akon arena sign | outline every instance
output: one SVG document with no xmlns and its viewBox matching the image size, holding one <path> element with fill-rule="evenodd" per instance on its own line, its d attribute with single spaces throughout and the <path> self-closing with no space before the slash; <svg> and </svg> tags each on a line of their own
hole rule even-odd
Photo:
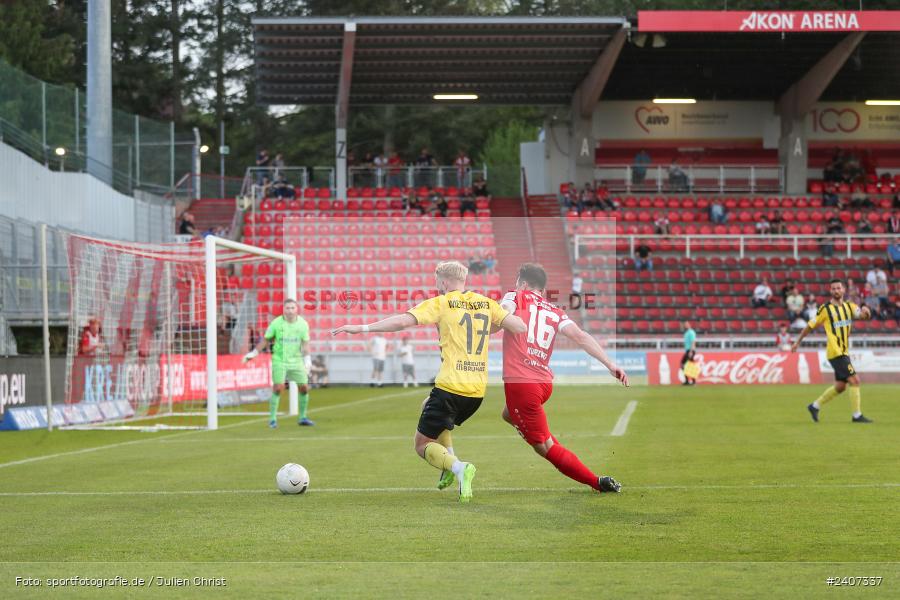
<svg viewBox="0 0 900 600">
<path fill-rule="evenodd" d="M 638 11 L 638 31 L 643 32 L 716 32 L 754 33 L 775 32 L 819 32 L 900 31 L 900 11 Z"/>
</svg>

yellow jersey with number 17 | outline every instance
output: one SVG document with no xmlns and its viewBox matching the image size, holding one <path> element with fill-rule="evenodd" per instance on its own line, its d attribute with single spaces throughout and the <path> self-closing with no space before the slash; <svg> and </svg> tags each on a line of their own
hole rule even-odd
<svg viewBox="0 0 900 600">
<path fill-rule="evenodd" d="M 424 301 L 408 311 L 415 317 L 419 325 L 437 324 L 442 364 L 434 386 L 455 395 L 478 398 L 484 397 L 487 381 L 487 363 L 490 331 L 492 326 L 499 326 L 509 313 L 494 300 L 472 291 L 454 291 Z"/>
<path fill-rule="evenodd" d="M 828 302 L 819 307 L 816 316 L 808 322 L 808 327 L 812 330 L 823 324 L 827 339 L 826 355 L 828 360 L 844 355 L 849 355 L 849 339 L 853 318 L 859 313 L 859 308 L 854 302 L 843 302 L 839 304 Z"/>
</svg>

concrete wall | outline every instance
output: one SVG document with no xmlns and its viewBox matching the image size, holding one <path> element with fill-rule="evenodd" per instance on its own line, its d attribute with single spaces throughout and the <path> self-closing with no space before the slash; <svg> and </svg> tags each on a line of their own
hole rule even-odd
<svg viewBox="0 0 900 600">
<path fill-rule="evenodd" d="M 0 215 L 32 222 L 67 228 L 102 237 L 133 241 L 170 241 L 174 232 L 174 214 L 171 206 L 150 199 L 138 200 L 120 193 L 86 173 L 71 173 L 51 171 L 24 154 L 0 142 Z"/>
</svg>

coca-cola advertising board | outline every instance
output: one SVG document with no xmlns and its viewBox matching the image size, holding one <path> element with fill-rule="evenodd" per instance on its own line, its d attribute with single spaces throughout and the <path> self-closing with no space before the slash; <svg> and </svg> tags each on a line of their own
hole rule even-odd
<svg viewBox="0 0 900 600">
<path fill-rule="evenodd" d="M 700 373 L 697 379 L 697 384 L 749 384 L 756 385 L 821 383 L 822 377 L 817 354 L 813 352 L 787 353 L 780 352 L 697 352 L 694 359 L 700 365 Z M 647 352 L 648 381 L 649 385 L 679 385 L 685 381 L 679 367 L 683 352 Z"/>
</svg>

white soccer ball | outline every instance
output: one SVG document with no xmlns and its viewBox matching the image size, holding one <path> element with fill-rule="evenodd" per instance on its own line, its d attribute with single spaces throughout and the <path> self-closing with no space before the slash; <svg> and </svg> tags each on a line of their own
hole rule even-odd
<svg viewBox="0 0 900 600">
<path fill-rule="evenodd" d="M 310 480 L 308 472 L 303 466 L 293 463 L 289 463 L 280 468 L 276 476 L 276 484 L 279 490 L 284 494 L 302 494 L 307 490 Z"/>
</svg>

